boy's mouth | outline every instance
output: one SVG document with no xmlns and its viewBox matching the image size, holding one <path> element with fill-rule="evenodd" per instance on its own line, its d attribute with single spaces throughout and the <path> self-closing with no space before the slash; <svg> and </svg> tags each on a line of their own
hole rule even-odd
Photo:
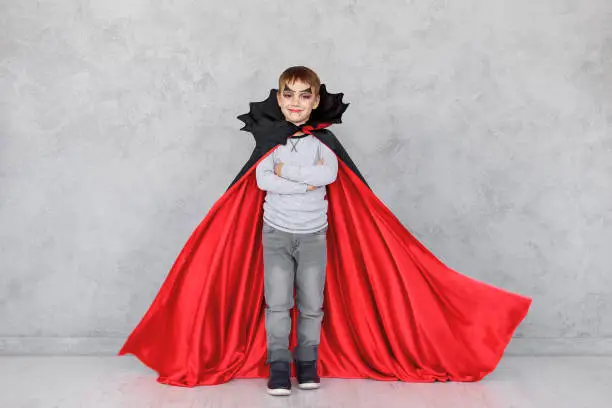
<svg viewBox="0 0 612 408">
<path fill-rule="evenodd" d="M 302 111 L 300 110 L 292 109 L 288 109 L 289 111 L 293 113 L 298 113 Z"/>
</svg>

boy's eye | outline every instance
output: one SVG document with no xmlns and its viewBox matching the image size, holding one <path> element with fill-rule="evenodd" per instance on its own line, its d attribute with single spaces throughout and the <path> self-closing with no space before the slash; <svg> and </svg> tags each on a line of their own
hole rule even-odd
<svg viewBox="0 0 612 408">
<path fill-rule="evenodd" d="M 313 96 L 310 94 L 302 94 L 301 97 L 302 98 L 306 100 L 310 99 Z M 283 93 L 283 97 L 288 98 L 292 98 L 293 96 L 293 94 L 289 93 Z"/>
</svg>

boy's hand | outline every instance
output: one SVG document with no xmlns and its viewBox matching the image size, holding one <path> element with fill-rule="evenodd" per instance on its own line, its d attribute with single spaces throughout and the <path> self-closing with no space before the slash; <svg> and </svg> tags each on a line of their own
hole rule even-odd
<svg viewBox="0 0 612 408">
<path fill-rule="evenodd" d="M 275 175 L 279 176 L 280 178 L 281 174 L 282 166 L 285 164 L 281 162 L 280 162 L 279 163 L 275 165 L 274 170 Z"/>
</svg>

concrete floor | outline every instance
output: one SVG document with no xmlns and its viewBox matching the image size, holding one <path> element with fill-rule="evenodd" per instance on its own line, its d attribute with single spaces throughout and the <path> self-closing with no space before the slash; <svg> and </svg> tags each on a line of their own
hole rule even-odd
<svg viewBox="0 0 612 408">
<path fill-rule="evenodd" d="M 0 408 L 69 408 L 73 407 L 100 408 L 128 407 L 133 408 L 157 407 L 161 408 L 196 407 L 201 408 L 318 407 L 341 408 L 382 407 L 439 408 L 499 408 L 612 407 L 612 357 L 524 357 L 506 356 L 495 371 L 479 383 L 442 383 L 424 384 L 362 380 L 323 379 L 320 390 L 304 391 L 295 388 L 290 397 L 273 397 L 265 394 L 265 380 L 235 380 L 222 385 L 185 388 L 157 384 L 155 373 L 142 365 L 132 356 L 114 357 L 84 356 L 0 356 Z"/>
</svg>

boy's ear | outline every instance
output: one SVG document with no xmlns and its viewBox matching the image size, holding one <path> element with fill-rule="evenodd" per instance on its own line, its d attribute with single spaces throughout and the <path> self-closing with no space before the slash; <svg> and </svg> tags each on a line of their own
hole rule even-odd
<svg viewBox="0 0 612 408">
<path fill-rule="evenodd" d="M 315 102 L 313 106 L 313 109 L 316 109 L 318 107 L 320 100 L 320 94 L 318 94 L 316 98 Z"/>
</svg>

